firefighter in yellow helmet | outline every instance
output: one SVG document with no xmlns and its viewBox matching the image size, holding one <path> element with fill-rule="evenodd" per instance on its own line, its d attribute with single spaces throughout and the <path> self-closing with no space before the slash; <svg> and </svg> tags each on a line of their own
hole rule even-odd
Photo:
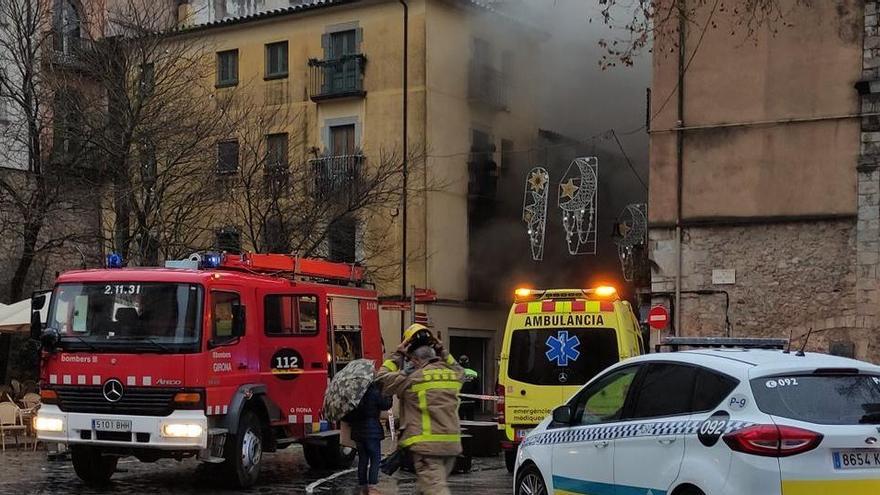
<svg viewBox="0 0 880 495">
<path fill-rule="evenodd" d="M 414 324 L 405 331 L 403 341 L 397 349 L 383 364 L 377 377 L 386 395 L 397 395 L 400 403 L 402 432 L 399 445 L 411 452 L 417 476 L 417 493 L 429 495 L 446 495 L 450 493 L 447 484 L 447 478 L 453 469 L 456 457 L 461 453 L 461 434 L 458 416 L 459 392 L 464 380 L 464 370 L 424 325 Z M 410 367 L 405 368 L 405 361 L 410 363 Z"/>
</svg>

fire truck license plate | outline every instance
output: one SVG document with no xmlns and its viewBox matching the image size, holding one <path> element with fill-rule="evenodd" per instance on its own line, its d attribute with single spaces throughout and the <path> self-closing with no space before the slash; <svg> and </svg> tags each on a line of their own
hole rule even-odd
<svg viewBox="0 0 880 495">
<path fill-rule="evenodd" d="M 132 422 L 129 420 L 101 419 L 92 419 L 92 426 L 93 430 L 97 431 L 120 432 L 131 432 Z"/>
</svg>

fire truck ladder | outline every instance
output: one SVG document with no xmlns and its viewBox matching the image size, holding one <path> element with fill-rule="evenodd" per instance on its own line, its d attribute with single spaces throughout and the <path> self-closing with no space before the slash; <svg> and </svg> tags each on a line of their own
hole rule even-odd
<svg viewBox="0 0 880 495">
<path fill-rule="evenodd" d="M 226 254 L 218 268 L 243 271 L 265 275 L 280 276 L 332 284 L 363 286 L 365 282 L 364 268 L 354 264 L 349 264 L 283 254 L 266 254 L 244 253 L 240 255 Z"/>
</svg>

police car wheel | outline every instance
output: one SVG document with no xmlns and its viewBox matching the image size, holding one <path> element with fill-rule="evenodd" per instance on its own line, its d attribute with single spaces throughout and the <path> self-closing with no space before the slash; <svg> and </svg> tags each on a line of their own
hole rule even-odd
<svg viewBox="0 0 880 495">
<path fill-rule="evenodd" d="M 245 411 L 242 415 L 239 422 L 238 433 L 228 437 L 225 453 L 224 471 L 235 486 L 243 488 L 253 485 L 258 478 L 263 454 L 262 445 L 262 430 L 260 422 L 256 414 L 251 411 Z"/>
<path fill-rule="evenodd" d="M 540 472 L 535 465 L 529 464 L 522 468 L 517 478 L 516 489 L 516 495 L 547 495 L 548 491 L 547 487 Z"/>
<path fill-rule="evenodd" d="M 88 446 L 70 446 L 71 458 L 74 469 L 78 477 L 88 485 L 99 486 L 107 484 L 115 471 L 117 466 L 118 457 L 112 456 L 103 456 L 99 450 Z"/>
</svg>

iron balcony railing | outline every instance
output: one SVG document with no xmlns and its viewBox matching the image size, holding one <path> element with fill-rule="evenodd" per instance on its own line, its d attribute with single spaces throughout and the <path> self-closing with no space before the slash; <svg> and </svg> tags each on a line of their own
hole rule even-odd
<svg viewBox="0 0 880 495">
<path fill-rule="evenodd" d="M 357 97 L 362 97 L 366 94 L 363 83 L 366 58 L 363 54 L 354 54 L 332 59 L 319 60 L 315 59 L 309 59 L 310 76 L 309 81 L 309 94 L 312 101 L 320 101 L 334 98 Z"/>
<path fill-rule="evenodd" d="M 471 102 L 484 105 L 497 110 L 508 110 L 508 87 L 507 76 L 502 72 L 484 63 L 473 61 L 470 63 L 468 97 Z"/>
<path fill-rule="evenodd" d="M 74 68 L 85 68 L 87 54 L 94 49 L 95 45 L 93 41 L 88 39 L 75 36 L 71 34 L 52 33 L 52 44 L 50 52 L 50 62 L 56 65 Z"/>
<path fill-rule="evenodd" d="M 319 198 L 328 198 L 340 195 L 356 193 L 358 189 L 363 167 L 366 160 L 365 156 L 360 154 L 352 155 L 327 156 L 313 159 L 308 162 L 312 171 L 314 180 L 314 194 Z"/>
</svg>

